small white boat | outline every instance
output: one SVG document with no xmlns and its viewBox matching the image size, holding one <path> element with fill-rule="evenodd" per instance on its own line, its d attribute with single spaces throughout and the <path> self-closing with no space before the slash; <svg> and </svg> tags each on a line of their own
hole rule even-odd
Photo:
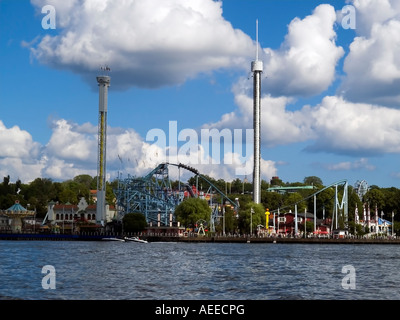
<svg viewBox="0 0 400 320">
<path fill-rule="evenodd" d="M 131 237 L 129 238 L 125 238 L 126 241 L 131 241 L 143 243 L 148 243 L 148 241 L 141 239 L 137 237 Z"/>
<path fill-rule="evenodd" d="M 116 241 L 125 242 L 125 239 L 117 238 L 102 238 L 102 240 L 107 241 Z"/>
</svg>

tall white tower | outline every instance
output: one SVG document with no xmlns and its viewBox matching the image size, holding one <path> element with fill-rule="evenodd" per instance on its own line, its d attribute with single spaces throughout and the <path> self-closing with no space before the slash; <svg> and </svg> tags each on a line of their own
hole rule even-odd
<svg viewBox="0 0 400 320">
<path fill-rule="evenodd" d="M 110 85 L 110 76 L 97 76 L 97 80 L 99 87 L 99 111 L 98 134 L 98 157 L 97 180 L 97 193 L 96 222 L 104 225 L 106 218 L 106 203 L 105 199 L 106 191 L 106 140 L 107 136 L 106 132 L 107 128 L 107 114 L 108 92 L 108 88 Z"/>
<path fill-rule="evenodd" d="M 256 60 L 251 63 L 251 70 L 253 74 L 253 118 L 254 140 L 254 156 L 253 179 L 253 202 L 257 203 L 261 203 L 261 187 L 260 168 L 261 148 L 260 150 L 261 140 L 260 130 L 261 118 L 261 74 L 263 70 L 263 62 L 258 60 L 258 20 L 256 20 Z"/>
</svg>

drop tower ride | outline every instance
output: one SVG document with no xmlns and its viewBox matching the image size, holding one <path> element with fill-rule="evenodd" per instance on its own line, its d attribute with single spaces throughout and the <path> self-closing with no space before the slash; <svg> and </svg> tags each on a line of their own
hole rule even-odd
<svg viewBox="0 0 400 320">
<path fill-rule="evenodd" d="M 253 202 L 257 203 L 261 203 L 261 185 L 260 170 L 261 148 L 260 150 L 261 142 L 261 135 L 260 131 L 261 119 L 261 76 L 263 69 L 263 62 L 258 59 L 258 19 L 256 22 L 256 59 L 251 64 L 251 71 L 253 74 L 253 118 L 254 140 L 254 148 L 253 152 L 254 156 L 253 175 Z"/>
<path fill-rule="evenodd" d="M 104 225 L 106 221 L 106 202 L 105 198 L 106 192 L 106 154 L 107 122 L 108 87 L 110 86 L 110 77 L 105 75 L 97 76 L 97 80 L 99 88 L 99 109 L 98 132 L 98 157 L 97 180 L 97 192 L 96 215 L 96 222 Z M 109 72 L 109 67 L 105 69 Z"/>
</svg>

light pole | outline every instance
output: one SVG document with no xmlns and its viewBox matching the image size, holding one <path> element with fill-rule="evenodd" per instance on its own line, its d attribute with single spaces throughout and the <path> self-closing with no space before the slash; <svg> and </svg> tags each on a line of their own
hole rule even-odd
<svg viewBox="0 0 400 320">
<path fill-rule="evenodd" d="M 295 237 L 297 237 L 298 229 L 297 213 L 297 202 L 295 205 Z"/>
<path fill-rule="evenodd" d="M 276 221 L 275 212 L 274 210 L 273 217 L 273 226 L 275 236 L 276 234 L 277 233 L 275 219 Z"/>
<path fill-rule="evenodd" d="M 250 225 L 250 236 L 252 236 L 252 214 L 254 213 L 253 206 L 251 209 Z"/>
<path fill-rule="evenodd" d="M 277 226 L 276 233 L 279 234 L 280 232 L 278 231 L 280 231 L 279 227 L 280 219 L 280 212 L 278 207 L 278 213 Z"/>
<path fill-rule="evenodd" d="M 226 214 L 225 207 L 224 205 L 222 209 L 223 211 L 223 236 L 225 236 L 225 216 Z"/>
<path fill-rule="evenodd" d="M 392 210 L 392 238 L 394 235 L 394 213 Z"/>
</svg>

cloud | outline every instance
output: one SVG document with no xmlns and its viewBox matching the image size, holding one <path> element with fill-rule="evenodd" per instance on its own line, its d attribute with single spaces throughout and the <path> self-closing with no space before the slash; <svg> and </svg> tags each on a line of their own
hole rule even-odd
<svg viewBox="0 0 400 320">
<path fill-rule="evenodd" d="M 311 129 L 311 125 L 312 119 L 309 118 L 310 111 L 310 107 L 306 106 L 300 110 L 294 111 L 289 111 L 285 108 L 293 99 L 284 96 L 278 97 L 273 97 L 269 95 L 264 95 L 261 100 L 261 128 L 262 144 L 267 147 L 270 147 L 298 142 L 305 141 L 313 137 L 313 133 Z M 227 128 L 240 128 L 245 129 L 253 127 L 253 98 L 248 96 L 243 92 L 235 92 L 235 102 L 238 107 L 236 111 L 223 115 L 219 121 L 204 125 L 204 128 L 216 128 L 220 130 Z"/>
<path fill-rule="evenodd" d="M 13 180 L 17 180 L 18 178 L 32 180 L 40 175 L 42 167 L 42 162 L 35 160 L 40 157 L 42 147 L 39 143 L 35 142 L 29 132 L 23 130 L 16 125 L 8 129 L 0 119 L 0 176 L 10 176 Z"/>
<path fill-rule="evenodd" d="M 356 31 L 359 35 L 364 36 L 370 35 L 371 30 L 372 26 L 377 25 L 381 25 L 391 20 L 399 17 L 400 7 L 400 3 L 396 0 L 352 0 L 348 2 L 353 4 L 356 9 Z"/>
<path fill-rule="evenodd" d="M 305 151 L 312 152 L 324 152 L 355 156 L 378 156 L 388 153 L 400 153 L 400 110 L 369 104 L 349 102 L 342 97 L 334 96 L 327 96 L 316 106 L 307 105 L 296 111 L 287 110 L 291 100 L 285 97 L 274 98 L 266 94 L 261 101 L 262 110 L 261 115 L 261 141 L 263 146 L 267 148 L 301 142 L 306 143 Z M 221 129 L 228 128 L 252 128 L 253 99 L 243 93 L 237 93 L 235 99 L 238 109 L 233 112 L 223 115 L 219 121 L 205 125 L 204 127 Z"/>
<path fill-rule="evenodd" d="M 400 77 L 400 37 L 399 2 L 395 0 L 354 0 L 353 4 L 357 9 L 357 34 L 344 61 L 345 76 L 336 96 L 326 96 L 319 104 L 302 106 L 299 110 L 288 110 L 296 96 L 310 96 L 321 94 L 331 86 L 336 77 L 336 68 L 344 53 L 344 49 L 336 44 L 335 24 L 337 20 L 334 8 L 329 5 L 320 5 L 307 18 L 294 18 L 288 27 L 288 32 L 280 48 L 276 50 L 268 48 L 262 50 L 264 69 L 262 108 L 262 141 L 264 148 L 301 142 L 307 144 L 305 151 L 344 154 L 362 158 L 356 161 L 329 165 L 328 170 L 367 168 L 366 156 L 400 152 L 400 112 L 383 106 L 396 106 L 400 100 L 398 92 Z M 68 2 L 57 0 L 30 0 L 39 9 L 46 4 L 54 5 L 57 11 L 57 34 L 45 36 L 30 44 L 33 56 L 42 63 L 55 68 L 68 69 L 88 79 L 89 84 L 101 65 L 108 64 L 112 67 L 113 87 L 122 89 L 134 86 L 150 88 L 179 84 L 200 74 L 224 68 L 249 69 L 249 61 L 254 58 L 254 42 L 240 30 L 235 29 L 222 16 L 222 2 L 207 0 L 182 0 L 116 1 L 78 0 Z M 18 172 L 22 172 L 22 164 L 28 164 L 28 155 L 33 155 L 33 170 L 57 179 L 69 178 L 81 173 L 96 174 L 97 148 L 97 127 L 88 123 L 78 124 L 59 119 L 53 122 L 51 139 L 44 147 L 33 141 L 29 134 L 18 128 L 5 129 L 6 134 L 15 129 L 15 143 L 2 150 L 5 161 L 19 150 L 23 159 Z M 108 171 L 111 176 L 119 169 L 134 175 L 141 175 L 153 169 L 172 150 L 146 142 L 133 129 L 109 128 L 107 160 Z M 251 93 L 252 82 L 242 77 L 233 88 L 237 109 L 222 116 L 219 121 L 206 124 L 202 128 L 252 128 L 253 104 Z M 199 164 L 198 169 L 216 177 L 231 178 L 237 166 L 243 164 L 237 154 L 232 154 L 233 163 L 213 165 Z M 263 160 L 265 179 L 276 174 L 276 162 Z M 186 160 L 190 163 L 203 152 L 199 146 L 199 154 L 193 153 Z M 0 125 L 0 142 L 2 137 Z"/>
<path fill-rule="evenodd" d="M 64 119 L 53 120 L 51 126 L 52 130 L 52 134 L 45 148 L 45 161 L 46 165 L 43 170 L 44 174 L 56 179 L 65 179 L 65 177 L 71 178 L 79 174 L 89 174 L 93 176 L 97 175 L 98 147 L 98 135 L 97 126 L 87 123 L 81 125 Z M 145 149 L 151 146 L 144 142 L 140 135 L 132 129 L 128 129 L 107 127 L 107 157 L 106 162 L 108 170 L 108 179 L 116 177 L 117 171 L 123 169 L 128 170 L 130 174 L 142 174 L 150 168 L 154 168 L 154 162 L 146 158 L 147 154 Z"/>
<path fill-rule="evenodd" d="M 47 35 L 42 38 L 39 44 L 31 48 L 33 56 L 42 63 L 56 68 L 69 69 L 92 81 L 93 75 L 102 65 L 107 64 L 112 68 L 113 87 L 123 89 L 133 86 L 151 88 L 180 84 L 200 74 L 224 68 L 241 68 L 254 52 L 255 45 L 251 38 L 238 29 L 234 29 L 231 24 L 222 17 L 222 2 L 207 0 L 161 0 L 133 1 L 87 0 L 68 2 L 61 0 L 32 0 L 33 5 L 39 8 L 47 4 L 55 6 L 60 34 L 53 36 Z"/>
<path fill-rule="evenodd" d="M 377 104 L 398 108 L 400 104 L 400 95 L 398 89 L 400 86 L 400 58 L 398 53 L 400 48 L 400 6 L 398 1 L 392 0 L 371 0 L 367 1 L 355 0 L 353 3 L 356 8 L 357 18 L 356 31 L 358 35 L 350 45 L 350 51 L 345 59 L 343 68 L 346 75 L 343 80 L 338 92 L 350 101 Z"/>
<path fill-rule="evenodd" d="M 315 137 L 314 143 L 307 148 L 308 151 L 319 151 L 330 152 L 338 154 L 378 156 L 387 153 L 400 153 L 400 111 L 375 105 L 349 102 L 340 97 L 334 96 L 329 96 L 324 98 L 320 104 L 312 109 L 309 115 L 312 120 L 312 128 Z"/>
<path fill-rule="evenodd" d="M 40 144 L 34 142 L 31 135 L 25 130 L 21 130 L 18 126 L 14 126 L 8 129 L 0 119 L 0 158 L 6 158 L 4 157 L 15 158 L 20 158 L 29 161 L 30 156 L 37 156 L 40 151 Z"/>
<path fill-rule="evenodd" d="M 96 127 L 90 124 L 86 124 L 85 126 L 78 126 L 78 125 L 62 119 L 53 122 L 52 135 L 46 147 L 47 152 L 58 158 L 62 158 L 65 160 L 78 161 L 82 161 L 90 163 L 96 163 L 97 149 L 97 132 Z"/>
<path fill-rule="evenodd" d="M 334 8 L 326 3 L 317 7 L 312 14 L 302 19 L 297 18 L 293 19 L 288 28 L 288 33 L 279 50 L 265 49 L 265 58 L 264 72 L 267 77 L 264 81 L 266 90 L 274 96 L 309 96 L 321 93 L 327 89 L 335 79 L 335 69 L 339 60 L 344 54 L 343 48 L 335 44 L 336 34 L 334 30 L 334 26 L 336 22 L 336 14 Z"/>
<path fill-rule="evenodd" d="M 29 182 L 39 177 L 45 177 L 60 181 L 66 180 L 82 174 L 97 175 L 97 127 L 89 123 L 79 124 L 63 119 L 54 119 L 49 123 L 52 133 L 48 143 L 43 146 L 33 140 L 29 133 L 16 127 L 8 128 L 0 121 L 0 141 L 3 147 L 0 159 L 0 175 L 9 176 L 14 180 L 18 178 L 25 183 Z M 108 126 L 107 131 L 107 179 L 112 180 L 116 178 L 119 172 L 136 176 L 142 176 L 148 173 L 162 162 L 182 163 L 195 167 L 201 173 L 206 174 L 216 179 L 224 179 L 231 180 L 233 176 L 242 178 L 245 173 L 250 178 L 252 174 L 252 154 L 247 154 L 243 157 L 236 148 L 230 152 L 221 153 L 216 163 L 214 154 L 209 155 L 204 151 L 201 141 L 197 141 L 187 152 L 178 149 L 183 146 L 158 145 L 152 141 L 146 141 L 133 129 L 118 128 Z M 269 180 L 277 171 L 273 161 L 261 160 L 263 170 L 262 177 Z M 178 159 L 168 157 L 175 148 L 179 155 Z M 248 169 L 244 174 L 240 173 L 244 168 Z M 206 161 L 200 161 L 203 157 Z"/>
<path fill-rule="evenodd" d="M 228 180 L 238 177 L 242 178 L 245 176 L 251 177 L 253 172 L 253 133 L 239 129 L 235 130 L 226 129 L 221 131 L 214 127 L 211 131 L 204 127 L 197 131 L 194 129 L 187 128 L 177 132 L 177 124 L 174 120 L 169 123 L 169 132 L 167 133 L 160 129 L 151 129 L 146 136 L 146 141 L 153 143 L 145 147 L 146 151 L 146 159 L 152 161 L 157 160 L 153 167 L 162 162 L 166 162 L 174 164 L 182 163 L 195 168 L 201 173 L 209 175 L 217 179 L 222 178 Z M 262 174 L 262 178 L 269 179 L 276 174 L 275 162 L 261 159 L 261 164 L 264 170 Z"/>
<path fill-rule="evenodd" d="M 30 161 L 26 161 L 25 159 L 12 157 L 6 157 L 0 159 L 0 177 L 10 176 L 11 181 L 21 180 L 24 183 L 32 181 L 37 178 L 42 176 L 42 170 L 44 166 L 40 160 L 34 159 L 30 159 Z"/>
<path fill-rule="evenodd" d="M 42 162 L 45 164 L 41 170 L 40 176 L 48 177 L 55 180 L 60 181 L 71 179 L 76 176 L 84 174 L 88 174 L 94 177 L 98 174 L 95 166 L 79 166 L 75 163 L 71 161 L 66 161 L 66 160 L 51 156 L 51 157 L 44 156 Z"/>
<path fill-rule="evenodd" d="M 330 171 L 342 171 L 357 170 L 364 169 L 369 171 L 373 171 L 376 167 L 373 165 L 369 164 L 368 159 L 364 158 L 360 159 L 352 162 L 351 161 L 347 161 L 333 164 L 322 164 L 321 166 Z"/>
</svg>

